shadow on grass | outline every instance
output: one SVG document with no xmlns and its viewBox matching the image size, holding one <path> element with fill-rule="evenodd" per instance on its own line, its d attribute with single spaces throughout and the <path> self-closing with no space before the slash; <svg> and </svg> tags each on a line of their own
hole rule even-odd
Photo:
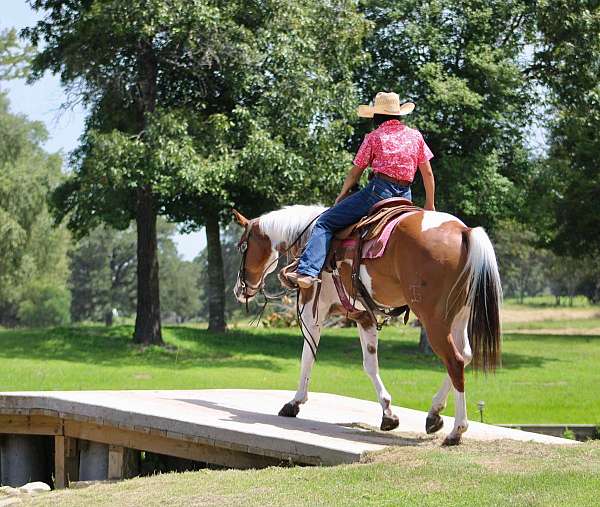
<svg viewBox="0 0 600 507">
<path fill-rule="evenodd" d="M 196 368 L 251 368 L 282 372 L 281 360 L 299 361 L 302 348 L 302 339 L 298 329 L 276 329 L 232 330 L 221 335 L 190 327 L 164 327 L 164 334 L 168 347 L 141 347 L 132 343 L 132 326 L 117 326 L 110 328 L 99 326 L 75 326 L 63 328 L 43 329 L 0 330 L 0 358 L 20 358 L 42 360 L 58 360 L 112 366 L 136 366 L 143 365 L 173 369 Z M 420 354 L 416 338 L 411 331 L 402 329 L 387 329 L 380 339 L 379 354 L 381 368 L 388 369 L 445 371 L 437 357 Z M 318 362 L 340 367 L 354 366 L 358 368 L 362 367 L 362 354 L 356 330 L 327 330 L 322 338 L 318 353 Z M 559 359 L 535 355 L 512 353 L 503 353 L 503 369 L 542 367 L 545 363 Z M 589 336 L 569 336 L 567 340 L 580 339 L 589 341 Z M 532 339 L 546 339 L 542 336 L 531 335 Z M 518 335 L 518 340 L 529 335 Z"/>
</svg>

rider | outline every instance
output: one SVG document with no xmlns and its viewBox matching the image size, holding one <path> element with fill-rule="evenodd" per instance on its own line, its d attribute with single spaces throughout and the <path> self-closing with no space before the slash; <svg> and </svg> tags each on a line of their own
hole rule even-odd
<svg viewBox="0 0 600 507">
<path fill-rule="evenodd" d="M 359 106 L 358 113 L 359 117 L 372 118 L 376 129 L 365 136 L 333 207 L 329 208 L 317 219 L 310 238 L 301 257 L 296 271 L 287 273 L 286 279 L 302 288 L 308 288 L 318 281 L 334 232 L 354 223 L 367 214 L 369 209 L 378 201 L 393 197 L 400 197 L 411 199 L 410 185 L 418 167 L 422 176 L 426 193 L 425 210 L 435 210 L 434 199 L 435 185 L 433 173 L 429 161 L 433 155 L 419 131 L 405 126 L 397 117 L 411 113 L 415 106 L 411 101 L 400 105 L 399 96 L 395 93 L 379 92 L 375 98 L 373 106 Z M 347 195 L 359 180 L 365 168 L 370 165 L 374 176 L 365 188 L 353 194 Z"/>
</svg>

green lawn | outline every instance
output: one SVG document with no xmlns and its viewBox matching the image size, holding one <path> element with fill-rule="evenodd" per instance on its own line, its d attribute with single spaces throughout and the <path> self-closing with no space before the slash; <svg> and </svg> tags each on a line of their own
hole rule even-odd
<svg viewBox="0 0 600 507">
<path fill-rule="evenodd" d="M 219 336 L 194 327 L 167 327 L 164 331 L 167 348 L 152 347 L 144 349 L 131 344 L 132 327 L 120 326 L 108 329 L 97 325 L 66 328 L 31 330 L 0 330 L 0 390 L 251 388 L 276 389 L 296 389 L 302 340 L 297 329 L 272 329 L 240 328 Z M 477 419 L 476 404 L 479 399 L 486 402 L 485 420 L 494 423 L 600 423 L 600 397 L 598 391 L 600 360 L 600 335 L 510 334 L 510 328 L 524 329 L 525 324 L 510 325 L 504 337 L 503 367 L 494 375 L 468 373 L 467 388 L 470 416 Z M 443 370 L 437 358 L 421 356 L 417 351 L 417 330 L 409 327 L 384 328 L 379 352 L 383 379 L 397 404 L 427 411 L 432 396 L 442 382 Z M 312 390 L 336 393 L 371 400 L 376 400 L 369 378 L 363 373 L 360 346 L 354 329 L 326 330 L 322 340 L 311 386 Z M 598 327 L 598 319 L 591 322 L 539 322 L 528 326 L 544 329 L 550 327 Z M 446 412 L 452 414 L 451 404 Z"/>
<path fill-rule="evenodd" d="M 130 480 L 110 485 L 97 485 L 81 490 L 55 491 L 31 502 L 37 505 L 78 506 L 83 505 L 114 506 L 162 505 L 177 506 L 199 505 L 222 506 L 303 506 L 310 505 L 357 506 L 361 505 L 394 506 L 403 505 L 438 506 L 547 506 L 551 505 L 586 506 L 597 505 L 600 488 L 600 441 L 566 447 L 506 441 L 481 443 L 468 441 L 458 448 L 442 448 L 426 440 L 422 445 L 393 448 L 373 457 L 371 463 L 324 468 L 319 467 L 272 468 L 255 471 L 204 471 L 180 474 L 168 474 Z"/>
</svg>

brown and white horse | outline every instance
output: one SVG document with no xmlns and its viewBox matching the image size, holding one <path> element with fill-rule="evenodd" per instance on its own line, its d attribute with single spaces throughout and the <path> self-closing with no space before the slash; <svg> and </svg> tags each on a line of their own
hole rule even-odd
<svg viewBox="0 0 600 507">
<path fill-rule="evenodd" d="M 495 254 L 488 236 L 481 227 L 469 228 L 453 215 L 431 211 L 418 211 L 405 217 L 394 228 L 383 256 L 377 259 L 365 259 L 360 268 L 361 279 L 376 303 L 393 309 L 407 304 L 425 327 L 431 347 L 447 368 L 447 375 L 440 389 L 435 395 L 426 420 L 426 431 L 431 434 L 442 428 L 443 422 L 439 414 L 445 408 L 449 391 L 453 388 L 456 402 L 454 427 L 444 441 L 446 445 L 457 445 L 468 426 L 465 395 L 464 367 L 473 360 L 474 366 L 485 370 L 494 369 L 500 357 L 500 323 L 499 310 L 502 294 Z M 262 290 L 266 275 L 276 269 L 278 256 L 293 244 L 301 233 L 306 232 L 298 242 L 302 247 L 310 232 L 310 223 L 326 208 L 296 205 L 284 208 L 251 220 L 234 211 L 236 219 L 244 229 L 240 244 L 243 260 L 234 292 L 240 303 L 250 299 Z M 295 416 L 308 397 L 308 385 L 319 341 L 322 319 L 330 312 L 344 313 L 330 273 L 323 272 L 320 292 L 316 304 L 317 291 L 309 289 L 299 293 L 303 333 L 311 339 L 304 342 L 299 385 L 294 398 L 282 408 L 280 415 Z M 392 413 L 391 397 L 380 378 L 377 353 L 378 340 L 376 323 L 365 313 L 356 319 L 362 348 L 364 369 L 373 382 L 383 412 L 382 429 L 390 430 L 398 426 L 398 418 Z M 351 266 L 347 260 L 337 265 L 347 292 L 350 286 Z"/>
</svg>

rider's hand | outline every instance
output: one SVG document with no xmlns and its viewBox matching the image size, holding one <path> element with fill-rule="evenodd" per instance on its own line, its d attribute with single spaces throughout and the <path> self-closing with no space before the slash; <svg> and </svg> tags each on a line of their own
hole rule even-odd
<svg viewBox="0 0 600 507">
<path fill-rule="evenodd" d="M 334 205 L 336 205 L 343 200 L 346 195 L 345 193 L 340 193 L 335 200 Z"/>
</svg>

